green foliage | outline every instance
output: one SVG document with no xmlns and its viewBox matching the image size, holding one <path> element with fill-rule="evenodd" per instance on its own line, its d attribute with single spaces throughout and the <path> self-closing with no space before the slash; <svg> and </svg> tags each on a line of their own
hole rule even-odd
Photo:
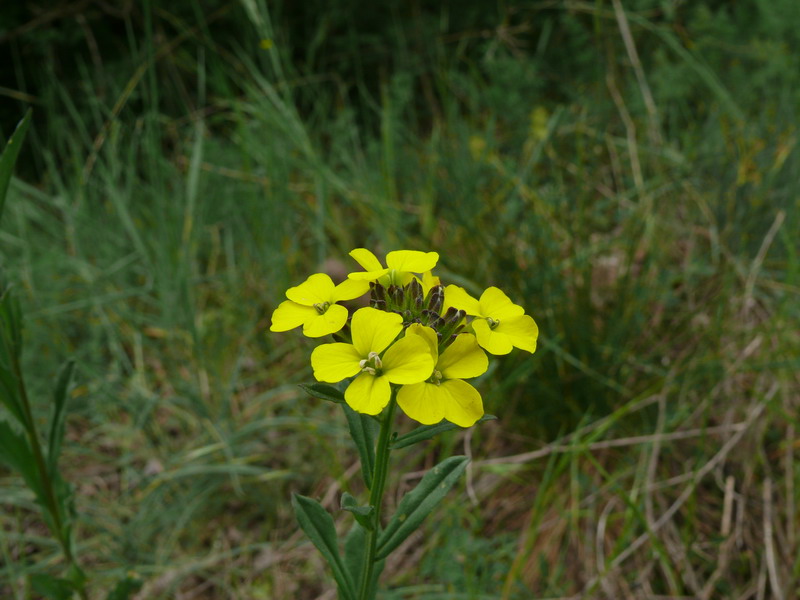
<svg viewBox="0 0 800 600">
<path fill-rule="evenodd" d="M 331 567 L 333 576 L 339 587 L 340 597 L 346 600 L 356 600 L 356 588 L 349 571 L 344 565 L 338 547 L 338 542 L 334 522 L 330 514 L 317 502 L 313 499 L 298 495 L 294 495 L 292 501 L 299 524 L 303 530 Z"/>
<path fill-rule="evenodd" d="M 703 596 L 680 578 L 690 572 L 717 597 L 745 595 L 765 563 L 763 487 L 772 481 L 776 549 L 788 538 L 798 474 L 786 465 L 796 440 L 797 303 L 800 158 L 798 151 L 798 4 L 792 0 L 729 2 L 621 1 L 644 78 L 638 76 L 612 3 L 397 3 L 355 11 L 350 3 L 214 2 L 134 3 L 126 13 L 95 3 L 85 14 L 58 16 L 56 3 L 0 2 L 1 131 L 6 137 L 33 101 L 37 109 L 1 221 L 2 264 L 26 317 L 23 365 L 35 422 L 44 425 L 52 409 L 52 377 L 69 356 L 78 364 L 60 460 L 81 492 L 79 546 L 99 571 L 101 589 L 116 586 L 120 565 L 131 564 L 164 584 L 146 589 L 149 598 L 169 598 L 202 584 L 219 597 L 303 598 L 321 596 L 326 575 L 293 546 L 292 513 L 282 498 L 336 484 L 360 497 L 348 474 L 358 457 L 338 408 L 309 398 L 294 383 L 308 379 L 306 347 L 294 340 L 263 334 L 284 290 L 327 258 L 342 260 L 353 246 L 438 248 L 445 266 L 475 293 L 475 282 L 498 284 L 538 320 L 543 338 L 535 355 L 499 363 L 479 382 L 487 409 L 500 418 L 472 437 L 475 485 L 484 519 L 466 535 L 428 520 L 422 572 L 412 561 L 389 564 L 381 580 L 413 587 L 397 597 L 458 597 L 448 590 L 413 591 L 433 580 L 496 595 L 498 587 L 433 560 L 464 540 L 470 557 L 496 550 L 485 570 L 512 572 L 517 597 L 576 595 L 597 569 L 620 597 L 646 583 L 661 595 Z M 29 569 L 51 570 L 57 552 L 41 535 L 36 499 L 2 471 L 3 574 L 0 596 L 23 597 Z M 732 432 L 615 447 L 590 446 L 659 432 L 679 434 L 741 422 L 774 384 L 779 390 L 752 430 L 696 488 L 679 487 L 713 458 Z M 535 451 L 552 439 L 565 461 L 545 486 L 538 459 L 481 466 L 482 459 Z M 669 508 L 682 493 L 689 499 L 659 531 L 644 528 L 645 504 Z M 424 468 L 417 451 L 460 448 L 464 434 L 456 431 L 405 451 Z M 799 554 L 789 546 L 775 554 L 778 582 L 790 583 L 798 570 L 781 555 Z M 727 497 L 746 534 L 719 532 Z M 22 430 L 12 427 L 5 455 L 24 456 Z M 344 548 L 346 566 L 362 547 L 357 526 Z M 671 543 L 672 557 L 654 552 L 658 537 Z M 623 554 L 645 532 L 650 536 L 637 553 Z M 13 391 L 18 381 L 3 375 L 2 389 Z M 646 401 L 660 394 L 666 398 L 664 410 Z M 572 431 L 597 427 L 576 441 Z"/>
<path fill-rule="evenodd" d="M 400 501 L 395 513 L 379 537 L 378 544 L 378 558 L 385 558 L 394 550 L 413 532 L 417 529 L 422 522 L 433 510 L 463 473 L 468 464 L 469 458 L 462 456 L 453 456 L 443 461 L 425 474 L 419 484 Z"/>
</svg>

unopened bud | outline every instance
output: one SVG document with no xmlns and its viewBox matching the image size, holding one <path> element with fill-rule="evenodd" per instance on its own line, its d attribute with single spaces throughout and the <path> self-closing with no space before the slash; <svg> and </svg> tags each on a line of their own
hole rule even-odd
<svg viewBox="0 0 800 600">
<path fill-rule="evenodd" d="M 431 288 L 426 299 L 425 303 L 428 309 L 437 313 L 441 313 L 444 300 L 444 287 L 440 285 L 436 285 Z"/>
</svg>

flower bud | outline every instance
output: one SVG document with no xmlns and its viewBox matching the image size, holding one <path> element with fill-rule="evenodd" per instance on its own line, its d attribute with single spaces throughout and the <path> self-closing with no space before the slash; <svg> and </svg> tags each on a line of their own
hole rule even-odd
<svg viewBox="0 0 800 600">
<path fill-rule="evenodd" d="M 444 300 L 444 287 L 440 285 L 436 285 L 430 289 L 426 298 L 425 303 L 428 309 L 436 313 L 441 313 Z"/>
<path fill-rule="evenodd" d="M 411 306 L 417 310 L 421 309 L 424 301 L 424 297 L 422 287 L 417 279 L 413 279 L 406 287 L 406 292 L 408 297 L 411 302 Z"/>
</svg>

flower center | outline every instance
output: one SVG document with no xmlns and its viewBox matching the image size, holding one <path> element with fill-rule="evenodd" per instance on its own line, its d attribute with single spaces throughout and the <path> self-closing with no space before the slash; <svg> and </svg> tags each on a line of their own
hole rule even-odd
<svg viewBox="0 0 800 600">
<path fill-rule="evenodd" d="M 491 330 L 493 330 L 500 324 L 500 320 L 497 320 L 490 317 L 487 317 L 487 321 L 489 326 Z"/>
<path fill-rule="evenodd" d="M 442 372 L 437 369 L 434 369 L 433 373 L 428 381 L 436 385 L 440 385 L 443 378 Z"/>
<path fill-rule="evenodd" d="M 374 352 L 370 352 L 367 358 L 359 361 L 359 365 L 362 371 L 372 375 L 378 375 L 381 373 L 382 363 L 378 353 Z"/>
<path fill-rule="evenodd" d="M 320 315 L 324 314 L 328 309 L 330 306 L 330 302 L 324 302 L 322 303 L 316 303 L 313 305 L 314 307 Z"/>
</svg>

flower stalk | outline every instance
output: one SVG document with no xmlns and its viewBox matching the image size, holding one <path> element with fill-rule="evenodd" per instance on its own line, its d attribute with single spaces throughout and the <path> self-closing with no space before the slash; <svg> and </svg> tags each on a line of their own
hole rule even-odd
<svg viewBox="0 0 800 600">
<path fill-rule="evenodd" d="M 367 540 L 362 569 L 358 600 L 370 600 L 370 590 L 373 577 L 378 537 L 381 525 L 381 510 L 388 468 L 390 451 L 389 442 L 393 427 L 396 402 L 397 388 L 393 386 L 390 402 L 382 418 L 380 430 L 376 448 L 376 457 L 372 480 L 372 487 L 370 491 L 369 504 L 372 508 L 373 526 L 372 530 L 366 532 Z"/>
</svg>

